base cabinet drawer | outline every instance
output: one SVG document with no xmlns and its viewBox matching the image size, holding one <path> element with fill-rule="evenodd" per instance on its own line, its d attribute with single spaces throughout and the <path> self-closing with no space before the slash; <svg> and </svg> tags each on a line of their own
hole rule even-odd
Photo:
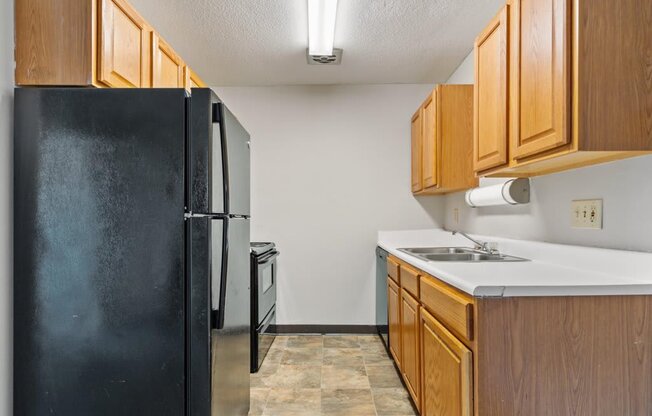
<svg viewBox="0 0 652 416">
<path fill-rule="evenodd" d="M 398 286 L 400 283 L 400 264 L 390 257 L 388 257 L 387 261 L 387 265 L 388 275 Z"/>
<path fill-rule="evenodd" d="M 420 300 L 422 305 L 448 327 L 461 336 L 469 340 L 473 340 L 473 328 L 472 324 L 473 316 L 473 302 L 472 298 L 465 296 L 442 283 L 428 276 L 422 276 L 420 286 Z"/>
<path fill-rule="evenodd" d="M 473 412 L 473 387 L 472 352 L 428 312 L 422 309 L 420 316 L 421 357 L 421 392 L 422 396 L 420 412 L 421 416 L 471 416 Z"/>
<path fill-rule="evenodd" d="M 401 264 L 400 268 L 401 280 L 400 285 L 403 290 L 410 292 L 414 297 L 418 299 L 419 295 L 419 280 L 421 276 L 418 271 L 402 264 Z"/>
</svg>

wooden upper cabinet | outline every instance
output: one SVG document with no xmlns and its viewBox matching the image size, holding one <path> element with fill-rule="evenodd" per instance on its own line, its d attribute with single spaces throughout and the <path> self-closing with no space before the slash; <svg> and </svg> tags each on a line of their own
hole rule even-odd
<svg viewBox="0 0 652 416">
<path fill-rule="evenodd" d="M 420 313 L 421 365 L 421 391 L 422 396 L 420 416 L 471 416 L 473 412 L 473 375 L 472 352 L 431 315 L 422 308 Z"/>
<path fill-rule="evenodd" d="M 473 85 L 438 85 L 423 103 L 412 119 L 412 141 L 413 145 L 412 164 L 413 192 L 419 194 L 441 194 L 463 190 L 477 186 L 478 182 L 473 172 Z M 415 143 L 420 144 L 421 154 L 415 151 Z"/>
<path fill-rule="evenodd" d="M 206 86 L 203 82 L 164 41 L 160 39 L 153 29 L 126 0 L 15 0 L 15 54 L 16 60 L 15 79 L 16 85 L 25 86 L 132 87 L 145 88 L 154 86 L 188 88 Z"/>
<path fill-rule="evenodd" d="M 647 51 L 652 50 L 652 14 L 640 12 L 650 6 L 649 0 L 625 0 L 614 2 L 601 2 L 562 0 L 508 0 L 508 9 L 481 34 L 476 45 L 476 76 L 478 87 L 476 94 L 476 112 L 475 169 L 480 175 L 503 177 L 524 177 L 541 175 L 629 157 L 652 153 L 652 85 L 649 81 L 652 65 Z M 497 125 L 503 120 L 502 84 L 497 81 L 503 77 L 501 52 L 504 27 L 508 28 L 507 49 L 509 76 L 507 162 L 504 164 L 503 129 Z M 501 90 L 491 89 L 501 84 Z"/>
<path fill-rule="evenodd" d="M 20 86 L 87 86 L 93 83 L 95 55 L 95 29 L 94 18 L 97 1 L 63 0 L 15 0 L 15 83 Z"/>
<path fill-rule="evenodd" d="M 423 151 L 422 164 L 423 173 L 422 175 L 424 188 L 429 188 L 437 186 L 439 173 L 438 169 L 439 165 L 438 158 L 438 141 L 436 129 L 436 119 L 437 115 L 436 108 L 436 89 L 426 100 L 422 106 L 422 135 Z"/>
<path fill-rule="evenodd" d="M 411 188 L 413 193 L 417 193 L 423 189 L 422 164 L 422 151 L 423 147 L 422 132 L 423 125 L 422 124 L 422 110 L 420 107 L 412 117 L 411 124 Z"/>
<path fill-rule="evenodd" d="M 475 58 L 474 122 L 474 171 L 480 172 L 508 164 L 508 70 L 509 14 L 510 6 L 506 5 L 477 38 L 475 42 L 474 54 Z"/>
<path fill-rule="evenodd" d="M 388 315 L 389 337 L 389 351 L 400 369 L 401 367 L 402 360 L 401 347 L 401 322 L 400 307 L 401 303 L 400 292 L 400 287 L 389 277 L 387 278 L 388 288 Z"/>
<path fill-rule="evenodd" d="M 402 363 L 401 368 L 403 377 L 409 392 L 418 408 L 420 401 L 420 362 L 419 339 L 419 303 L 405 290 L 401 290 L 401 336 L 402 344 L 401 348 L 402 354 Z"/>
<path fill-rule="evenodd" d="M 185 87 L 189 90 L 193 88 L 202 88 L 206 87 L 205 82 L 189 67 L 185 65 L 184 70 Z"/>
<path fill-rule="evenodd" d="M 571 138 L 570 114 L 571 50 L 571 0 L 514 0 L 512 10 L 513 15 L 511 60 L 512 68 L 512 117 L 513 129 L 511 153 L 514 159 L 523 159 L 568 144 Z"/>
<path fill-rule="evenodd" d="M 156 34 L 152 32 L 152 87 L 157 88 L 185 88 L 184 68 L 185 66 L 183 61 L 165 41 Z"/>
<path fill-rule="evenodd" d="M 99 42 L 98 81 L 109 87 L 123 88 L 128 87 L 149 87 L 150 54 L 151 46 L 150 36 L 151 30 L 146 23 L 129 4 L 122 0 L 100 0 L 101 12 L 98 20 Z"/>
</svg>

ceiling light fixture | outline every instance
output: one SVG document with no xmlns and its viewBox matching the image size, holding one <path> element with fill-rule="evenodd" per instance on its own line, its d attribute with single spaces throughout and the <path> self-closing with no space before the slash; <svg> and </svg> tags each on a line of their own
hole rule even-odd
<svg viewBox="0 0 652 416">
<path fill-rule="evenodd" d="M 337 10 L 337 0 L 308 0 L 309 34 L 309 55 L 333 55 L 335 26 Z"/>
</svg>

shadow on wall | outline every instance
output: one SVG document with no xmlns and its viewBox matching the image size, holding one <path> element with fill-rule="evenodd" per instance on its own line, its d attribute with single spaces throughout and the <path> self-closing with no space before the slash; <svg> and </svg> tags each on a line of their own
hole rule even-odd
<svg viewBox="0 0 652 416">
<path fill-rule="evenodd" d="M 444 205 L 443 204 L 440 196 L 414 196 L 415 199 L 429 218 L 431 219 L 433 223 L 443 227 L 445 222 L 445 214 L 443 209 Z"/>
</svg>

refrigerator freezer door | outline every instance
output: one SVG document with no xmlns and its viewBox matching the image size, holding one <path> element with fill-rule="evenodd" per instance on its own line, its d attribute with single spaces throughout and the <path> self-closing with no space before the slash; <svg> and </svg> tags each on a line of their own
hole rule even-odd
<svg viewBox="0 0 652 416">
<path fill-rule="evenodd" d="M 218 122 L 219 114 L 214 114 L 214 109 L 219 100 L 212 90 L 205 88 L 193 89 L 190 101 L 189 131 L 188 138 L 188 171 L 189 182 L 187 198 L 187 205 L 190 212 L 201 214 L 224 214 L 228 212 L 226 197 L 222 136 Z"/>
<path fill-rule="evenodd" d="M 219 290 L 213 290 L 213 309 L 217 311 L 211 330 L 212 416 L 231 415 L 248 415 L 249 406 L 250 332 L 250 259 L 249 254 L 250 232 L 249 219 L 226 219 L 224 220 L 213 220 L 211 226 L 214 230 L 223 227 L 223 249 L 221 255 L 215 248 L 219 243 L 216 239 L 220 232 L 213 230 L 212 253 L 212 287 L 220 286 Z M 216 273 L 215 263 L 221 263 L 221 274 Z"/>
<path fill-rule="evenodd" d="M 248 216 L 250 212 L 250 136 L 230 111 L 221 103 L 212 90 L 204 89 L 192 89 L 189 141 L 189 184 L 188 205 L 191 212 L 198 214 L 226 214 L 242 216 Z"/>
<path fill-rule="evenodd" d="M 185 99 L 184 90 L 134 90 L 20 88 L 15 91 L 14 238 L 14 415 L 180 415 L 185 408 L 184 283 L 184 167 Z"/>
<path fill-rule="evenodd" d="M 228 213 L 236 215 L 250 215 L 250 135 L 226 106 L 222 105 L 221 131 L 227 152 L 228 184 L 227 188 L 228 202 Z"/>
</svg>

